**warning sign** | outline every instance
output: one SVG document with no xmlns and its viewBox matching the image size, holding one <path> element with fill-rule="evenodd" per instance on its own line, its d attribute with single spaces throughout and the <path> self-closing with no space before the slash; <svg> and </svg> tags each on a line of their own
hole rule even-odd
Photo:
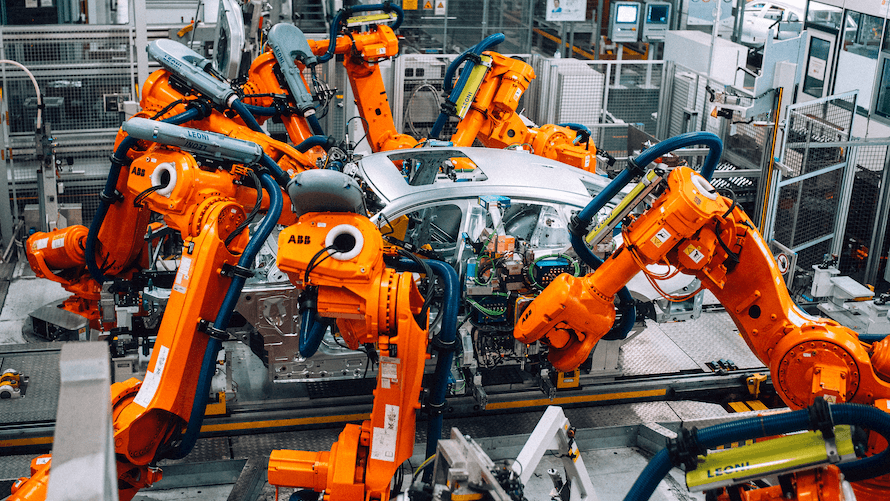
<svg viewBox="0 0 890 501">
<path fill-rule="evenodd" d="M 437 16 L 441 15 L 442 16 L 446 15 L 446 1 L 444 0 L 433 0 L 437 3 L 435 3 L 435 8 L 434 15 L 438 15 Z"/>
<path fill-rule="evenodd" d="M 690 244 L 684 251 L 691 260 L 697 264 L 704 258 L 704 254 L 696 247 Z"/>
<path fill-rule="evenodd" d="M 403 0 L 402 5 L 402 9 L 405 10 L 417 10 L 418 8 L 418 4 L 417 0 Z"/>
<path fill-rule="evenodd" d="M 433 7 L 431 0 L 426 0 L 423 7 L 425 9 L 432 9 Z"/>
<path fill-rule="evenodd" d="M 789 258 L 783 253 L 779 253 L 776 257 L 776 261 L 780 272 L 782 275 L 786 274 L 790 267 Z"/>
<path fill-rule="evenodd" d="M 651 238 L 651 242 L 658 248 L 671 238 L 672 235 L 666 229 L 662 228 L 656 234 L 656 235 Z"/>
</svg>

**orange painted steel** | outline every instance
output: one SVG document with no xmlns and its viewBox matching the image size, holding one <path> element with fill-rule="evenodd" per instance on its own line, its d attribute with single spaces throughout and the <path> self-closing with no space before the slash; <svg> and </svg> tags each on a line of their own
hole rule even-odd
<svg viewBox="0 0 890 501">
<path fill-rule="evenodd" d="M 417 320 L 424 302 L 410 273 L 397 273 L 383 264 L 383 238 L 376 226 L 363 216 L 349 213 L 309 213 L 280 233 L 278 265 L 298 287 L 318 286 L 318 315 L 334 319 L 346 344 L 354 350 L 361 344 L 375 343 L 380 354 L 379 369 L 371 417 L 360 425 L 348 424 L 329 452 L 273 451 L 270 457 L 268 476 L 270 484 L 280 487 L 296 487 L 324 491 L 327 501 L 366 500 L 389 500 L 391 479 L 398 469 L 413 453 L 416 413 L 420 406 L 419 401 L 424 365 L 427 358 L 427 317 Z M 330 233 L 337 235 L 348 234 L 362 246 L 353 258 L 341 260 L 334 256 L 316 260 L 305 283 L 306 271 L 315 256 L 323 252 Z"/>
<path fill-rule="evenodd" d="M 392 29 L 384 24 L 372 27 L 369 31 L 352 33 L 348 36 L 338 36 L 335 45 L 335 53 L 344 55 L 343 64 L 346 70 L 352 92 L 361 116 L 369 145 L 374 152 L 394 150 L 414 147 L 423 140 L 404 134 L 398 133 L 393 118 L 379 66 L 380 61 L 394 57 L 399 54 L 398 41 Z M 321 55 L 327 51 L 329 44 L 327 40 L 310 40 L 309 44 L 314 54 Z"/>
<path fill-rule="evenodd" d="M 468 112 L 460 122 L 451 140 L 457 146 L 471 146 L 477 138 L 485 147 L 498 148 L 526 145 L 530 146 L 534 154 L 549 158 L 593 172 L 596 167 L 596 148 L 592 141 L 587 145 L 574 145 L 577 132 L 569 128 L 551 124 L 538 127 L 529 127 L 517 111 L 520 98 L 535 77 L 533 67 L 522 61 L 489 51 L 482 54 L 491 58 L 491 64 Z"/>
<path fill-rule="evenodd" d="M 860 342 L 855 332 L 831 320 L 807 315 L 791 300 L 771 252 L 751 221 L 741 208 L 725 197 L 718 195 L 702 177 L 688 167 L 679 167 L 669 174 L 665 191 L 646 212 L 624 227 L 623 244 L 592 274 L 579 278 L 562 275 L 531 303 L 516 325 L 515 338 L 527 343 L 542 339 L 551 345 L 550 360 L 558 370 L 569 371 L 586 358 L 590 349 L 609 329 L 614 294 L 636 274 L 650 264 L 669 264 L 700 279 L 703 287 L 711 291 L 726 309 L 748 346 L 770 370 L 775 389 L 791 408 L 804 408 L 820 397 L 833 402 L 848 402 L 874 405 L 886 411 L 890 392 L 890 341 L 886 340 L 870 345 Z M 890 479 L 886 476 L 853 485 L 861 499 L 884 499 L 890 487 Z M 872 453 L 883 451 L 884 443 L 872 447 Z"/>
<path fill-rule="evenodd" d="M 745 501 L 841 501 L 845 499 L 842 488 L 843 476 L 837 466 L 831 465 L 822 468 L 793 473 L 791 483 L 793 490 L 788 498 L 781 485 L 758 488 L 752 486 L 748 488 L 732 487 L 724 489 L 714 498 L 718 501 L 730 501 L 734 500 Z M 730 495 L 729 490 L 735 490 L 734 496 Z"/>
</svg>

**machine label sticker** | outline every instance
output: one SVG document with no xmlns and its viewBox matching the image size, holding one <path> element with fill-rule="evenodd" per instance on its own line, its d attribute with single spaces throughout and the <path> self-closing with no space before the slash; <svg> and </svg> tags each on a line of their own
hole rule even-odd
<svg viewBox="0 0 890 501">
<path fill-rule="evenodd" d="M 43 238 L 37 240 L 33 242 L 32 246 L 32 250 L 40 250 L 46 248 L 49 242 L 49 238 Z"/>
<path fill-rule="evenodd" d="M 156 394 L 166 362 L 169 351 L 168 347 L 161 345 L 158 351 L 158 357 L 156 361 L 155 367 L 152 372 L 147 372 L 139 391 L 132 402 L 147 408 Z"/>
<path fill-rule="evenodd" d="M 698 263 L 704 258 L 704 254 L 700 250 L 694 246 L 690 244 L 684 251 L 687 255 L 693 262 Z"/>
<path fill-rule="evenodd" d="M 380 363 L 381 377 L 385 379 L 389 379 L 394 382 L 398 382 L 399 359 L 388 357 L 381 357 Z"/>
<path fill-rule="evenodd" d="M 65 237 L 64 235 L 60 235 L 60 236 L 53 238 L 52 243 L 51 245 L 52 249 L 56 249 L 61 248 L 65 246 Z"/>
<path fill-rule="evenodd" d="M 669 240 L 671 238 L 671 234 L 664 228 L 661 228 L 651 240 L 652 243 L 657 247 L 659 247 Z"/>
<path fill-rule="evenodd" d="M 49 457 L 40 457 L 35 460 L 35 464 L 37 465 L 41 465 L 45 464 L 49 462 L 51 458 Z"/>
<path fill-rule="evenodd" d="M 189 276 L 192 259 L 188 257 L 183 257 L 174 283 L 173 290 L 180 293 L 184 294 L 186 293 L 189 281 Z"/>
<path fill-rule="evenodd" d="M 384 428 L 374 427 L 373 432 L 370 458 L 390 462 L 395 462 L 396 449 L 398 433 L 399 406 L 387 404 L 385 407 L 384 424 Z"/>
</svg>

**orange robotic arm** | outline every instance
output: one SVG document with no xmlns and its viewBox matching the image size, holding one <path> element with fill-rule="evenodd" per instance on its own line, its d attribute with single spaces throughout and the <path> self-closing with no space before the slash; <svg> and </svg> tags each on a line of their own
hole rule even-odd
<svg viewBox="0 0 890 501">
<path fill-rule="evenodd" d="M 236 182 L 248 171 L 225 171 L 209 165 L 200 165 L 189 153 L 155 144 L 140 142 L 126 153 L 130 162 L 121 168 L 114 188 L 119 197 L 111 202 L 97 235 L 95 248 L 96 262 L 103 274 L 109 277 L 128 279 L 148 265 L 147 247 L 144 236 L 152 211 L 165 215 L 169 224 L 187 235 L 189 222 L 202 200 L 212 197 L 231 197 L 246 207 L 252 207 L 256 198 L 254 187 L 248 188 Z M 29 264 L 38 276 L 58 282 L 74 295 L 63 303 L 62 308 L 90 319 L 91 328 L 98 330 L 114 326 L 102 325 L 98 305 L 102 290 L 100 284 L 85 270 L 87 228 L 82 225 L 31 235 L 26 246 Z M 308 156 L 285 144 L 248 128 L 214 111 L 210 116 L 190 123 L 204 129 L 255 142 L 291 176 L 314 166 L 314 161 Z M 166 98 L 175 96 L 175 90 L 169 87 L 169 75 L 161 69 L 146 82 L 143 104 L 150 105 L 158 95 Z M 282 215 L 282 224 L 291 224 L 295 218 L 289 208 Z M 121 130 L 117 145 L 127 136 Z M 186 107 L 182 104 L 171 108 L 171 112 Z"/>
<path fill-rule="evenodd" d="M 220 275 L 219 270 L 224 263 L 234 263 L 237 259 L 222 242 L 244 217 L 244 212 L 240 205 L 228 200 L 218 200 L 202 214 L 197 225 L 198 231 L 186 239 L 180 267 L 153 350 L 145 382 L 133 379 L 113 384 L 111 390 L 114 434 L 121 500 L 131 499 L 140 488 L 148 486 L 160 478 L 160 471 L 153 467 L 159 447 L 180 436 L 189 417 L 195 396 L 200 364 L 195 361 L 202 359 L 209 337 L 198 331 L 199 320 L 214 319 L 222 301 L 222 296 L 211 292 L 225 290 L 230 280 Z M 13 493 L 9 500 L 44 499 L 46 480 L 51 468 L 35 470 L 33 476 Z"/>
<path fill-rule="evenodd" d="M 345 54 L 343 63 L 347 73 L 360 115 L 363 119 L 368 142 L 374 152 L 411 148 L 417 145 L 421 140 L 405 134 L 398 133 L 393 118 L 379 66 L 380 61 L 397 55 L 399 51 L 398 41 L 392 29 L 385 25 L 375 25 L 368 31 L 351 33 L 347 36 L 337 36 L 333 54 Z M 328 51 L 330 43 L 326 40 L 308 42 L 316 55 L 321 55 Z"/>
<path fill-rule="evenodd" d="M 764 241 L 744 212 L 730 200 L 717 194 L 706 180 L 689 168 L 680 167 L 670 173 L 663 193 L 648 210 L 625 228 L 623 244 L 593 273 L 580 279 L 563 275 L 534 300 L 516 325 L 516 337 L 526 343 L 545 337 L 556 349 L 551 358 L 558 370 L 568 370 L 586 357 L 590 347 L 609 329 L 613 295 L 648 264 L 668 263 L 699 278 L 726 308 L 752 351 L 770 367 L 776 389 L 789 405 L 798 408 L 811 404 L 815 398 L 825 397 L 833 401 L 871 404 L 890 397 L 888 340 L 869 346 L 860 342 L 855 332 L 830 320 L 812 317 L 801 310 L 791 301 L 777 267 Z M 581 350 L 582 354 L 572 357 L 562 355 L 565 350 Z"/>
<path fill-rule="evenodd" d="M 477 138 L 485 147 L 500 148 L 511 146 L 528 145 L 535 154 L 560 161 L 590 171 L 595 171 L 596 147 L 588 138 L 585 145 L 574 144 L 579 133 L 568 127 L 549 124 L 539 127 L 530 127 L 517 111 L 520 98 L 535 77 L 532 67 L 523 61 L 489 51 L 480 55 L 481 65 L 489 67 L 471 104 L 458 125 L 457 130 L 450 140 L 457 146 L 471 146 Z M 471 75 L 467 85 L 477 84 Z"/>
<path fill-rule="evenodd" d="M 170 220 L 180 224 L 184 245 L 179 268 L 156 340 L 145 379 L 141 382 L 134 379 L 112 385 L 111 391 L 115 448 L 119 478 L 120 500 L 130 500 L 140 488 L 150 485 L 161 476 L 154 463 L 176 449 L 176 442 L 188 443 L 196 437 L 204 410 L 199 397 L 207 393 L 207 372 L 215 363 L 219 342 L 225 335 L 225 328 L 251 264 L 262 243 L 277 223 L 282 206 L 280 189 L 270 175 L 264 173 L 257 189 L 264 189 L 270 199 L 266 216 L 249 243 L 246 233 L 236 233 L 245 220 L 245 211 L 236 198 L 222 194 L 226 180 L 181 176 L 182 186 L 170 181 L 179 173 L 170 168 L 166 185 L 183 198 L 191 196 L 192 206 Z M 17 485 L 12 500 L 44 498 L 48 467 L 34 471 L 32 478 Z M 192 171 L 199 171 L 191 157 L 180 152 L 180 157 L 165 149 L 163 160 L 178 161 Z M 188 182 L 209 185 L 193 193 L 184 185 Z M 144 173 L 137 172 L 130 180 L 144 177 Z M 161 197 L 160 189 L 155 189 L 151 196 Z M 187 452 L 193 443 L 180 446 Z M 253 151 L 260 152 L 259 146 L 254 145 Z M 168 209 L 178 209 L 174 202 Z"/>
<path fill-rule="evenodd" d="M 324 492 L 328 501 L 387 500 L 390 495 L 390 482 L 400 465 L 412 455 L 415 432 L 415 411 L 420 408 L 419 398 L 427 347 L 427 317 L 419 318 L 424 303 L 410 272 L 398 273 L 384 266 L 382 237 L 378 229 L 366 217 L 351 213 L 308 213 L 279 234 L 279 266 L 299 287 L 318 286 L 317 311 L 320 316 L 334 318 L 346 343 L 354 349 L 363 344 L 376 343 L 380 356 L 378 377 L 370 419 L 360 425 L 348 424 L 330 451 L 273 451 L 269 463 L 268 476 L 270 484 L 280 487 L 300 487 Z"/>
<path fill-rule="evenodd" d="M 718 194 L 703 177 L 687 167 L 679 167 L 670 172 L 662 194 L 647 211 L 625 226 L 623 243 L 593 274 L 580 278 L 562 275 L 533 301 L 517 323 L 514 333 L 517 339 L 527 343 L 541 338 L 551 345 L 550 359 L 559 371 L 571 370 L 587 357 L 590 348 L 609 330 L 614 293 L 649 264 L 670 264 L 698 278 L 724 306 L 751 350 L 770 368 L 773 383 L 780 396 L 791 408 L 803 408 L 822 398 L 832 402 L 848 402 L 872 405 L 884 410 L 890 409 L 890 341 L 885 340 L 869 345 L 860 341 L 856 332 L 833 321 L 808 315 L 792 302 L 777 266 L 765 242 L 745 213 L 732 201 Z M 886 476 L 853 484 L 859 499 L 885 499 L 890 481 Z M 869 441 L 870 454 L 880 452 L 887 444 L 881 437 L 871 434 Z"/>
</svg>

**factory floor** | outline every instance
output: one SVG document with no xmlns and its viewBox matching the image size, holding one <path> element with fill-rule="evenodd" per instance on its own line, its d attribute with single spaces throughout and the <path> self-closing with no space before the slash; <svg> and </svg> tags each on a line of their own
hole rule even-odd
<svg viewBox="0 0 890 501">
<path fill-rule="evenodd" d="M 165 461 L 165 478 L 153 488 L 139 493 L 137 500 L 201 499 L 206 500 L 249 499 L 276 500 L 275 489 L 265 481 L 268 454 L 275 449 L 328 450 L 342 428 L 342 423 L 330 427 L 268 433 L 253 433 L 200 439 L 190 455 L 178 462 Z M 566 408 L 565 415 L 578 430 L 577 440 L 594 488 L 595 500 L 616 501 L 623 498 L 652 455 L 653 447 L 641 447 L 644 427 L 666 425 L 724 419 L 729 415 L 721 405 L 687 401 L 656 401 Z M 0 279 L 0 299 L 3 305 L 0 315 L 0 345 L 18 345 L 35 341 L 22 334 L 22 326 L 32 310 L 68 295 L 58 284 L 35 278 L 27 267 L 19 264 L 6 280 Z M 514 459 L 543 413 L 540 409 L 516 413 L 445 420 L 445 430 L 456 428 L 479 443 L 494 461 Z M 667 329 L 674 339 L 684 338 L 683 323 L 659 325 L 664 329 L 647 329 L 624 348 L 623 365 L 632 372 L 637 366 L 654 363 L 661 357 L 688 358 L 691 365 L 696 356 L 680 349 L 674 354 L 661 338 Z M 525 488 L 525 497 L 530 501 L 551 499 L 552 482 L 546 472 L 548 468 L 561 469 L 559 458 L 546 455 Z M 687 491 L 683 471 L 675 469 L 660 485 L 651 499 L 659 501 L 704 499 L 704 495 Z M 6 489 L 12 479 L 27 475 L 29 462 L 34 453 L 0 456 L 0 488 Z M 707 317 L 711 312 L 701 315 L 709 329 L 733 329 L 724 317 Z M 419 424 L 415 454 L 410 463 L 415 469 L 422 460 L 425 436 Z M 689 342 L 699 350 L 720 350 L 709 343 Z M 735 355 L 756 365 L 756 358 L 749 352 Z M 292 490 L 282 489 L 277 499 L 288 499 Z M 40 394 L 30 389 L 28 399 Z M 409 471 L 403 484 L 411 483 Z M 698 336 L 697 332 L 690 332 L 687 337 Z"/>
</svg>

